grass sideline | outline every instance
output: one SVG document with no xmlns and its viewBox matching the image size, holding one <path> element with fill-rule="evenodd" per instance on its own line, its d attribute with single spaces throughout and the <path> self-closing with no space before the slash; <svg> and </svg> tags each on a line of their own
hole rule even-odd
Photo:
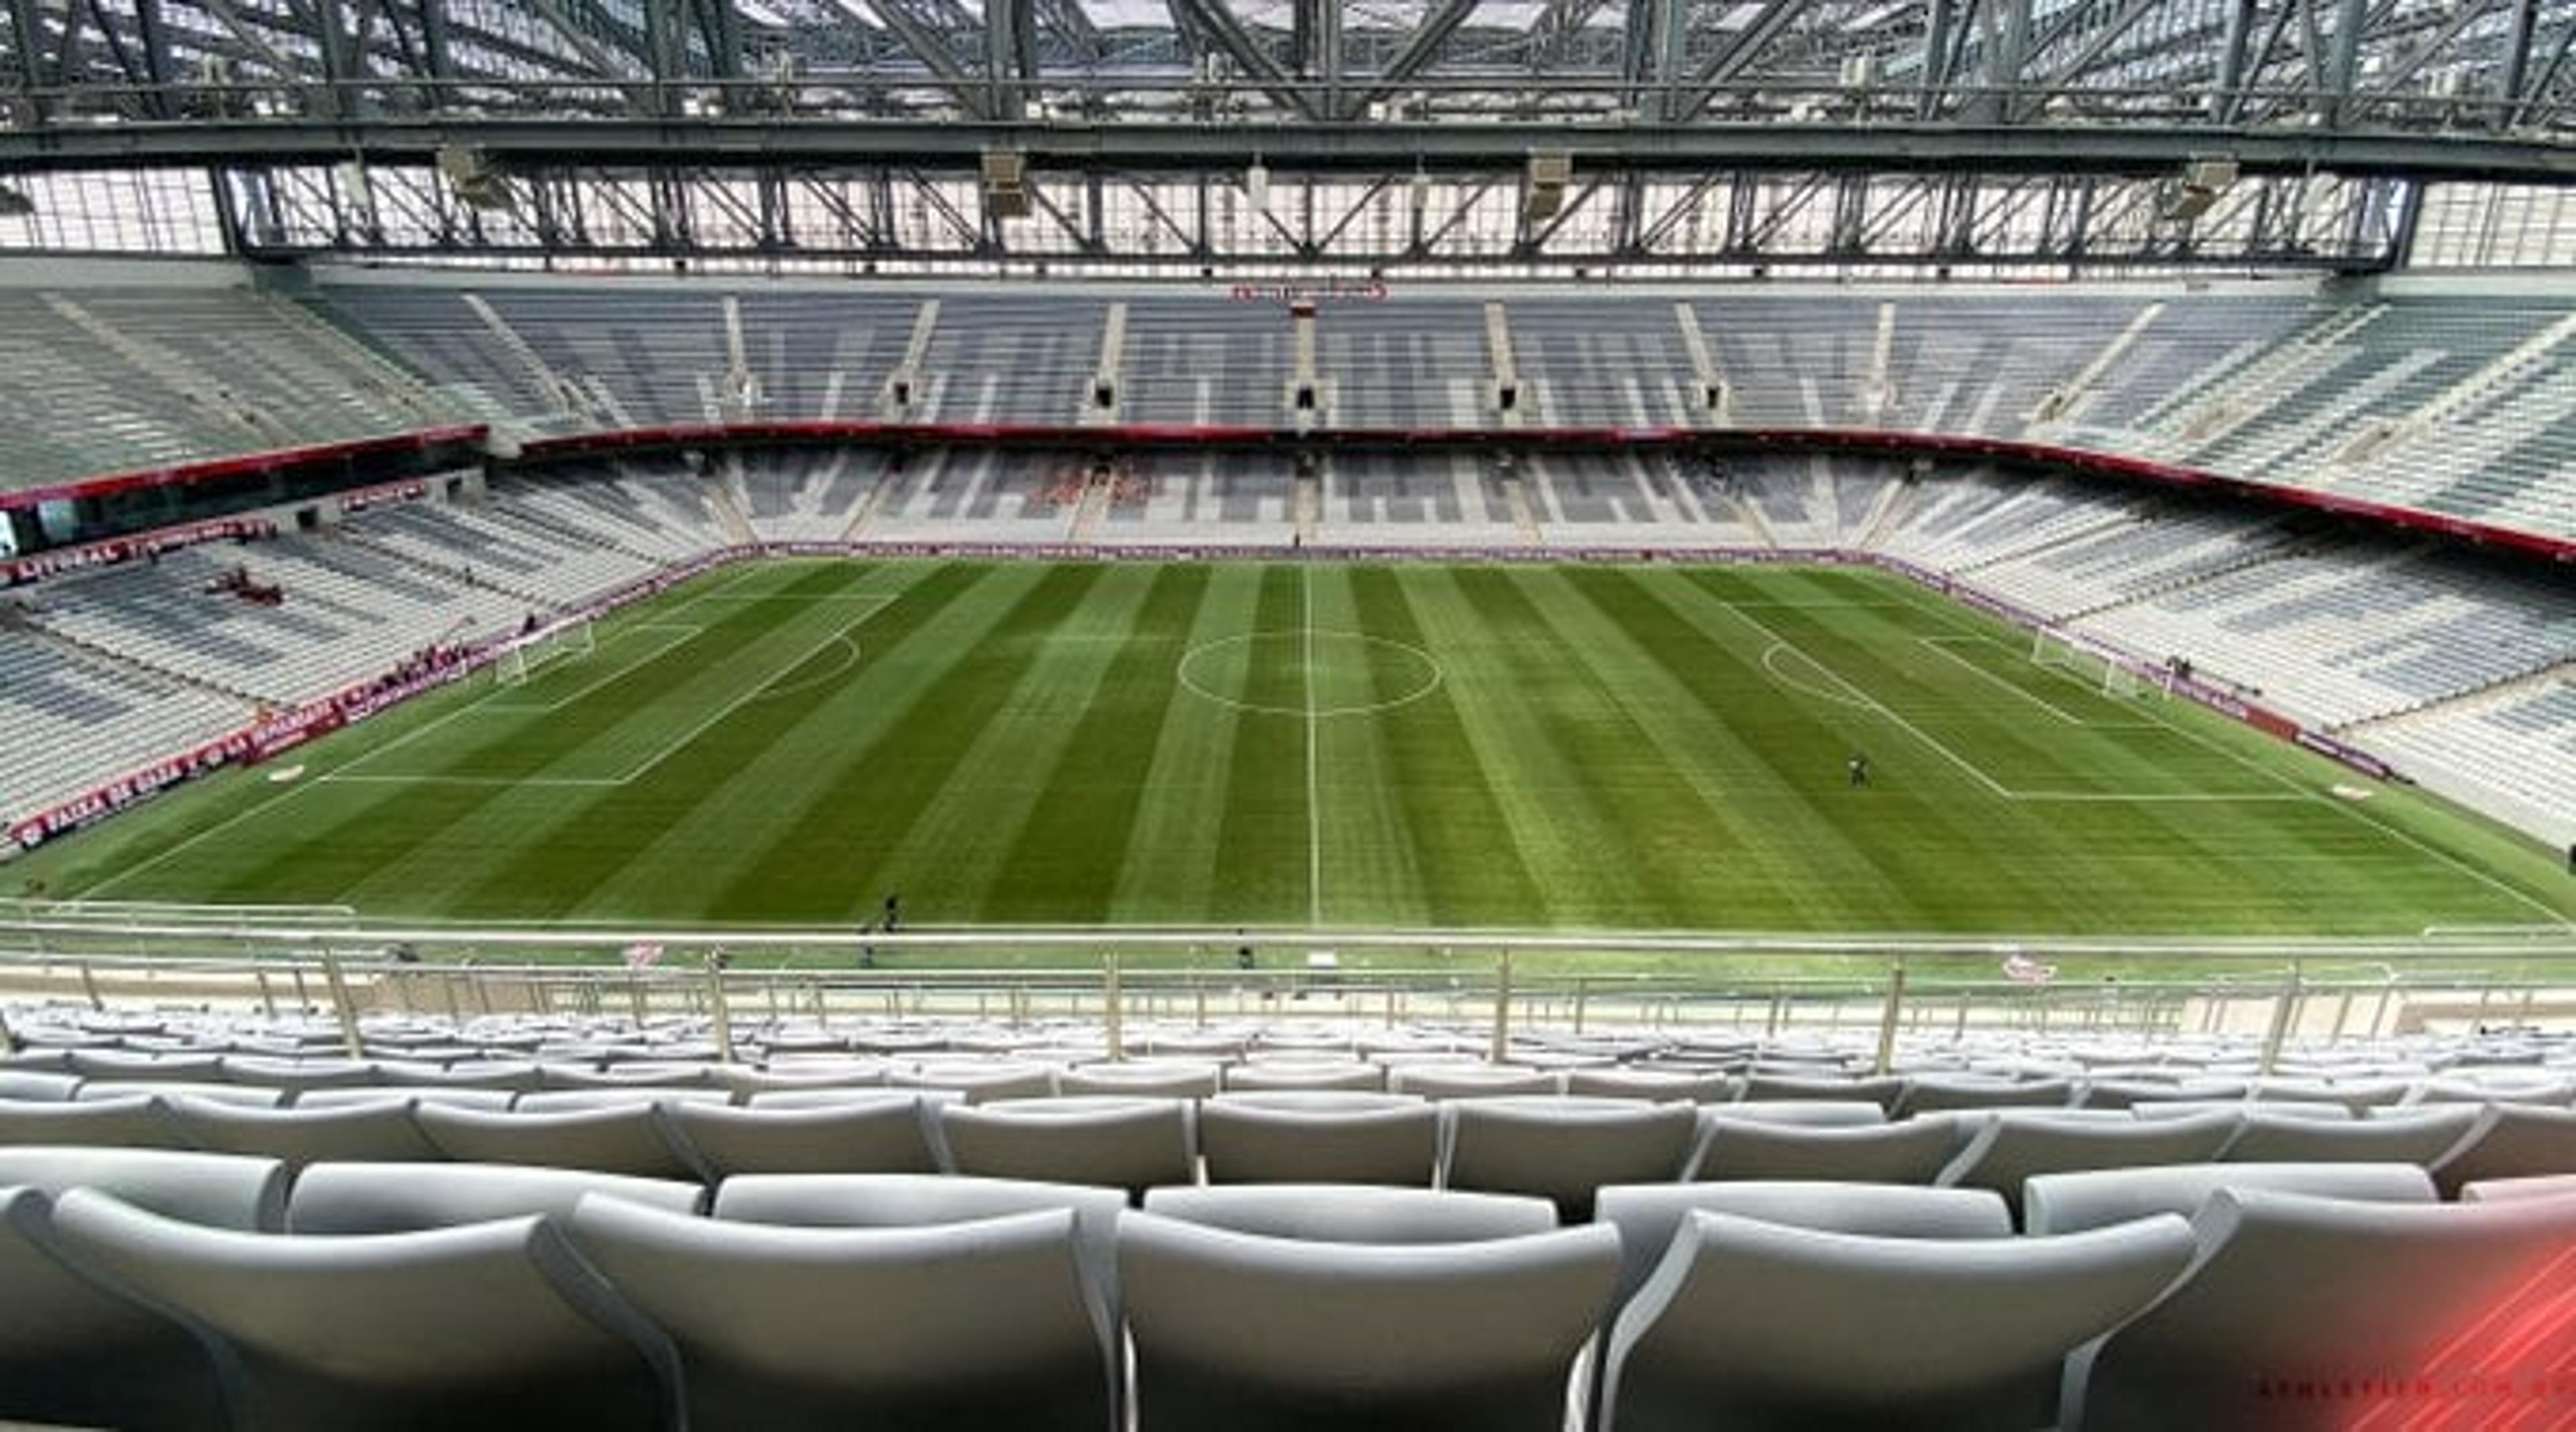
<svg viewBox="0 0 2576 1432">
<path fill-rule="evenodd" d="M 1888 932 L 2018 935 L 2406 935 L 2434 925 L 2528 925 L 2576 921 L 2576 885 L 2538 843 L 2401 786 L 2341 800 L 2342 769 L 2179 702 L 2104 695 L 2079 676 L 2030 663 L 2026 637 L 1893 577 L 1857 570 L 1730 567 L 793 561 L 727 568 L 603 621 L 595 650 L 507 688 L 478 677 L 307 748 L 299 782 L 229 772 L 27 856 L 1 878 L 63 898 L 353 905 L 375 919 L 862 924 L 896 891 L 913 923 Z M 1848 784 L 1852 752 L 1870 755 L 1869 786 Z"/>
</svg>

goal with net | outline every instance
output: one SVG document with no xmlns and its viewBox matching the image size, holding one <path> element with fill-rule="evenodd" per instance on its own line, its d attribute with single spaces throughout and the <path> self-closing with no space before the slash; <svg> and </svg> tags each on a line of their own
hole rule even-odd
<svg viewBox="0 0 2576 1432">
<path fill-rule="evenodd" d="M 2148 681 L 2122 659 L 2105 651 L 2087 638 L 2058 626 L 2046 626 L 2035 630 L 2031 659 L 2035 665 L 2063 670 L 2073 678 L 2109 697 L 2129 697 L 2165 693 L 2162 684 Z"/>
<path fill-rule="evenodd" d="M 564 661 L 589 655 L 595 648 L 592 623 L 587 617 L 547 628 L 514 643 L 497 658 L 494 667 L 496 682 L 503 686 L 525 685 L 540 670 Z"/>
</svg>

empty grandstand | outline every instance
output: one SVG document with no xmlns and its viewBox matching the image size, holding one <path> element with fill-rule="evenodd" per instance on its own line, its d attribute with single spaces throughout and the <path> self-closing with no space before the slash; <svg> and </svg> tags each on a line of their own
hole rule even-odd
<svg viewBox="0 0 2576 1432">
<path fill-rule="evenodd" d="M 1377 0 L 541 0 L 15 2 L 0 21 L 0 1423 L 188 1429 L 504 1426 L 1197 1429 L 2576 1426 L 2576 61 L 2576 0 Z"/>
</svg>

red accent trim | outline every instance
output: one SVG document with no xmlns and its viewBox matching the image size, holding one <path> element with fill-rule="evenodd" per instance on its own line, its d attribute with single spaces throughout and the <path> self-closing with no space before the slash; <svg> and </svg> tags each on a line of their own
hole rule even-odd
<svg viewBox="0 0 2576 1432">
<path fill-rule="evenodd" d="M 45 501 L 94 497 L 131 489 L 190 484 L 248 473 L 265 472 L 379 453 L 404 451 L 446 443 L 482 443 L 490 433 L 487 424 L 447 426 L 355 441 L 249 453 L 180 466 L 122 472 L 34 488 L 0 492 L 0 510 L 27 508 Z"/>
</svg>

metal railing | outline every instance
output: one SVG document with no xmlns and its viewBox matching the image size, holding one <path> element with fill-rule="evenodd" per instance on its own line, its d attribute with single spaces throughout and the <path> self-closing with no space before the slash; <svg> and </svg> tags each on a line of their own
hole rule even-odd
<svg viewBox="0 0 2576 1432">
<path fill-rule="evenodd" d="M 372 925 L 345 911 L 148 906 L 72 907 L 0 902 L 0 1001 L 335 1017 L 353 1053 L 370 1014 L 470 1020 L 519 1015 L 701 1020 L 728 1053 L 782 1025 L 961 1022 L 1035 1030 L 1078 1030 L 1120 1059 L 1135 1032 L 1292 1025 L 1440 1033 L 1502 1061 L 1522 1040 L 1813 1038 L 1872 1048 L 1884 1069 L 1903 1047 L 2017 1034 L 2057 1040 L 2234 1041 L 2257 1048 L 2268 1070 L 2293 1046 L 2348 1044 L 2505 1026 L 2576 1029 L 2576 931 L 2563 927 L 2434 931 L 2408 939 L 2222 941 L 1530 932 L 922 929 L 892 934 L 771 927 L 673 930 Z"/>
</svg>

